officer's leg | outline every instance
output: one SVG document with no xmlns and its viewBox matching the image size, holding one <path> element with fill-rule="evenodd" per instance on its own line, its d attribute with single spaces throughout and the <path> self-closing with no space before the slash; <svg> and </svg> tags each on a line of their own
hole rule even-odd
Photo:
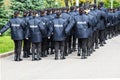
<svg viewBox="0 0 120 80">
<path fill-rule="evenodd" d="M 42 46 L 42 50 L 41 57 L 44 57 L 44 37 L 43 40 L 41 44 Z"/>
<path fill-rule="evenodd" d="M 103 31 L 103 44 L 106 44 L 106 36 L 107 30 L 105 28 Z"/>
<path fill-rule="evenodd" d="M 22 40 L 19 40 L 18 43 L 18 57 L 19 61 L 23 60 L 20 58 L 21 56 L 22 44 Z"/>
<path fill-rule="evenodd" d="M 14 47 L 15 45 L 14 49 L 15 57 L 14 55 L 14 60 L 17 61 L 18 60 L 18 56 L 17 49 L 18 45 L 16 44 L 18 44 L 17 40 L 14 40 Z"/>
<path fill-rule="evenodd" d="M 54 48 L 54 40 L 53 42 L 51 37 L 50 42 L 51 53 L 49 54 L 54 54 L 54 50 L 53 52 Z"/>
<path fill-rule="evenodd" d="M 78 40 L 78 52 L 77 56 L 80 56 L 82 51 L 81 52 L 82 48 L 81 50 L 82 46 L 82 42 L 80 38 Z"/>
<path fill-rule="evenodd" d="M 46 55 L 46 58 L 49 53 L 49 48 L 48 43 L 49 45 L 48 40 L 49 39 L 45 38 L 45 57 Z"/>
<path fill-rule="evenodd" d="M 93 51 L 95 51 L 94 47 L 95 39 L 95 32 L 93 32 L 93 34 L 91 38 L 93 40 L 90 40 L 91 42 L 90 52 L 92 55 Z"/>
<path fill-rule="evenodd" d="M 70 35 L 69 38 L 69 46 L 68 53 L 71 54 L 72 52 L 71 46 L 72 40 L 72 35 Z"/>
<path fill-rule="evenodd" d="M 47 51 L 46 53 L 47 47 L 46 49 L 47 45 L 46 42 L 47 44 L 47 38 L 43 38 L 42 47 L 42 55 L 40 56 L 45 57 L 47 57 Z"/>
<path fill-rule="evenodd" d="M 90 54 L 90 50 L 92 43 L 91 45 L 92 39 L 92 37 L 89 37 L 87 41 L 87 56 L 90 56 L 91 52 Z"/>
<path fill-rule="evenodd" d="M 96 31 L 95 34 L 95 49 L 96 49 L 100 48 L 98 46 L 98 35 L 99 37 L 98 32 L 100 31 Z"/>
<path fill-rule="evenodd" d="M 73 37 L 73 50 L 71 51 L 76 51 L 76 36 L 74 32 Z"/>
<path fill-rule="evenodd" d="M 100 42 L 100 46 L 104 46 L 103 43 L 103 30 L 100 30 L 99 37 Z"/>
<path fill-rule="evenodd" d="M 61 41 L 60 44 L 60 55 L 61 53 L 60 59 L 65 59 L 64 47 L 65 45 L 64 41 Z"/>
<path fill-rule="evenodd" d="M 82 52 L 81 59 L 86 59 L 87 57 L 86 56 L 87 50 L 86 52 L 87 46 L 87 39 L 83 38 L 85 39 L 82 39 Z"/>
<path fill-rule="evenodd" d="M 55 41 L 54 45 L 55 43 L 55 60 L 58 60 L 58 56 L 59 46 L 59 42 L 57 41 Z"/>
<path fill-rule="evenodd" d="M 17 40 L 14 40 L 15 48 L 15 55 L 14 60 L 17 61 L 22 61 L 21 57 L 20 59 L 22 45 L 22 41 L 20 40 L 21 41 Z"/>
<path fill-rule="evenodd" d="M 64 49 L 65 56 L 68 56 L 68 51 L 67 53 L 68 49 L 68 41 L 66 37 Z"/>
<path fill-rule="evenodd" d="M 29 54 L 30 54 L 29 51 L 30 53 L 29 46 L 30 42 L 29 44 L 30 41 L 26 39 L 24 39 L 23 52 L 23 57 L 26 58 L 30 57 Z"/>
<path fill-rule="evenodd" d="M 41 51 L 42 53 L 41 48 L 41 43 L 37 43 L 37 47 L 36 45 L 37 49 L 37 60 L 41 60 Z"/>
<path fill-rule="evenodd" d="M 108 38 L 111 39 L 110 34 L 110 27 L 108 27 Z"/>
<path fill-rule="evenodd" d="M 25 39 L 22 41 L 24 42 L 23 49 L 23 57 L 26 58 L 27 58 L 27 49 L 26 51 L 27 47 L 27 40 Z"/>
<path fill-rule="evenodd" d="M 27 52 L 28 56 L 31 55 L 32 55 L 31 50 L 31 41 L 29 37 L 27 44 Z"/>
<path fill-rule="evenodd" d="M 35 57 L 35 55 L 36 43 L 32 43 L 32 61 L 37 60 Z"/>
</svg>

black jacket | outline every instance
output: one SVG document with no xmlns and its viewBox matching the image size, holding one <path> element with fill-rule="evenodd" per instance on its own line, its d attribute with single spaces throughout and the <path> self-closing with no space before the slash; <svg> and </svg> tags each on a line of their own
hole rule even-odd
<svg viewBox="0 0 120 80">
<path fill-rule="evenodd" d="M 23 19 L 22 19 L 18 17 L 16 18 L 10 19 L 8 23 L 0 30 L 1 33 L 3 33 L 10 28 L 11 30 L 11 38 L 14 40 L 23 40 L 24 38 L 24 27 L 22 25 Z"/>
</svg>

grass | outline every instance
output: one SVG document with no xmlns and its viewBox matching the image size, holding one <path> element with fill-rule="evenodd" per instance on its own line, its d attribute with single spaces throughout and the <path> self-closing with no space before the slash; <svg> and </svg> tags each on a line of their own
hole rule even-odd
<svg viewBox="0 0 120 80">
<path fill-rule="evenodd" d="M 3 36 L 1 37 L 0 35 L 0 54 L 10 51 L 12 51 L 14 49 L 14 45 L 13 41 L 10 36 Z"/>
</svg>

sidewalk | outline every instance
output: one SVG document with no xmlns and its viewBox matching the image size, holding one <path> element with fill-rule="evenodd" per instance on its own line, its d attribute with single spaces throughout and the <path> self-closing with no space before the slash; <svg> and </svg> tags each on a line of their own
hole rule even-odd
<svg viewBox="0 0 120 80">
<path fill-rule="evenodd" d="M 23 61 L 21 62 L 17 62 L 13 61 L 13 55 L 10 56 L 5 58 L 0 59 L 1 74 L 2 80 L 38 80 L 42 78 L 43 79 L 68 79 L 85 78 L 120 78 L 120 36 L 118 36 L 112 39 L 107 41 L 107 44 L 103 47 L 99 47 L 101 48 L 95 51 L 92 55 L 85 60 L 81 60 L 80 57 L 78 57 L 76 52 L 68 56 L 66 60 L 61 60 L 55 61 L 54 59 L 54 55 L 50 55 L 49 57 L 45 58 L 44 58 L 40 61 L 31 61 L 31 58 L 27 59 L 23 59 Z"/>
</svg>

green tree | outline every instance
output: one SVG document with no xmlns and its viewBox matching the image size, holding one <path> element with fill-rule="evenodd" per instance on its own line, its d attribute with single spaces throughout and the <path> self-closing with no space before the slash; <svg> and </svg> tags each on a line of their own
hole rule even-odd
<svg viewBox="0 0 120 80">
<path fill-rule="evenodd" d="M 11 11 L 8 4 L 7 7 L 5 1 L 6 0 L 0 0 L 0 29 L 5 25 L 11 16 Z M 9 14 L 8 15 L 8 13 L 9 13 Z"/>
</svg>

